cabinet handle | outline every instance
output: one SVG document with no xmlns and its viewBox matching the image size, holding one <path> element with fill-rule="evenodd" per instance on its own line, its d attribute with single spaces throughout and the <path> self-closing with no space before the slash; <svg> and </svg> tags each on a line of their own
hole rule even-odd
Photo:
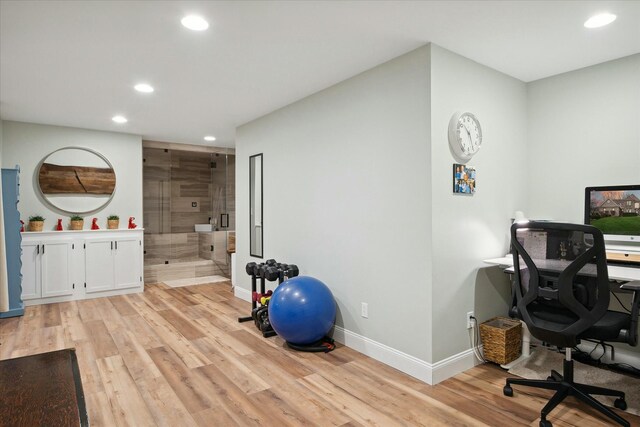
<svg viewBox="0 0 640 427">
<path fill-rule="evenodd" d="M 43 243 L 42 248 L 42 253 L 44 256 L 45 252 L 45 246 Z"/>
<path fill-rule="evenodd" d="M 118 247 L 118 243 L 119 242 L 115 241 L 115 248 L 117 251 Z"/>
<path fill-rule="evenodd" d="M 37 245 L 37 255 L 41 254 L 40 253 L 40 245 Z"/>
<path fill-rule="evenodd" d="M 113 250 L 113 241 L 109 242 L 111 243 L 111 250 Z"/>
</svg>

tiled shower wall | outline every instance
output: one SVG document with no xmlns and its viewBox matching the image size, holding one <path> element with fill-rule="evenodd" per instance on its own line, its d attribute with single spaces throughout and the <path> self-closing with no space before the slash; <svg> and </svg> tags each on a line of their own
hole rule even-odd
<svg viewBox="0 0 640 427">
<path fill-rule="evenodd" d="M 216 232 L 152 234 L 145 235 L 145 262 L 150 265 L 157 264 L 165 264 L 165 260 L 171 263 L 183 261 L 193 261 L 201 259 L 210 260 L 214 260 L 220 262 L 226 262 L 227 252 L 227 231 L 216 231 Z M 168 258 L 165 255 L 167 246 L 172 246 L 173 256 Z"/>
<path fill-rule="evenodd" d="M 226 231 L 207 233 L 195 233 L 194 224 L 206 224 L 210 221 L 220 229 L 221 223 L 221 213 L 229 213 L 229 227 L 222 230 L 235 230 L 235 155 L 230 155 L 147 148 L 143 149 L 143 159 L 145 251 L 145 282 L 211 275 L 229 275 L 229 259 L 226 250 Z"/>
<path fill-rule="evenodd" d="M 186 261 L 191 261 L 199 259 L 198 244 L 199 233 L 193 232 L 191 233 L 183 233 L 145 234 L 145 264 L 150 265 L 159 264 L 163 264 L 167 261 L 173 262 Z"/>
<path fill-rule="evenodd" d="M 216 275 L 230 277 L 230 256 L 227 252 L 228 235 L 236 232 L 216 231 L 208 233 L 180 233 L 145 235 L 145 283 L 152 283 L 167 280 Z M 177 253 L 181 256 L 165 265 L 165 260 L 159 257 L 163 252 L 155 249 L 172 243 L 178 247 Z"/>
<path fill-rule="evenodd" d="M 145 232 L 150 234 L 161 233 L 193 233 L 195 224 L 207 224 L 212 217 L 220 229 L 221 223 L 220 215 L 224 212 L 225 200 L 227 208 L 225 212 L 229 214 L 229 226 L 225 230 L 235 230 L 235 155 L 216 154 L 145 148 L 143 153 L 144 161 L 144 220 Z M 226 201 L 224 194 L 225 185 L 226 186 Z"/>
</svg>

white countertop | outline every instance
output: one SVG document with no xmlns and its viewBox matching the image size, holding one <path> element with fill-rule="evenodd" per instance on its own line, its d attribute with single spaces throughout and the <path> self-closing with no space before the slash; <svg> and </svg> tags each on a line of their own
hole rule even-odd
<svg viewBox="0 0 640 427">
<path fill-rule="evenodd" d="M 90 233 L 113 232 L 127 232 L 144 231 L 144 229 L 142 228 L 129 229 L 125 228 L 115 229 L 103 229 L 93 230 L 89 229 L 77 230 L 66 230 L 58 231 L 54 230 L 32 231 L 25 231 L 20 233 L 24 235 L 62 234 L 77 234 Z"/>
</svg>

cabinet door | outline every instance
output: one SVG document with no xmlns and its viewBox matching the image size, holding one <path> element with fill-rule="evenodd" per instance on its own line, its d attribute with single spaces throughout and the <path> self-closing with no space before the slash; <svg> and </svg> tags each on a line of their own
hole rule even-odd
<svg viewBox="0 0 640 427">
<path fill-rule="evenodd" d="M 121 239 L 116 241 L 115 252 L 115 268 L 114 272 L 115 276 L 115 288 L 129 288 L 141 285 L 141 243 L 139 239 L 135 238 Z"/>
<path fill-rule="evenodd" d="M 67 241 L 47 241 L 42 244 L 40 249 L 41 265 L 42 298 L 57 296 L 72 295 L 74 291 L 73 288 L 71 269 L 71 243 Z"/>
<path fill-rule="evenodd" d="M 86 292 L 96 292 L 110 290 L 114 289 L 114 247 L 113 240 L 107 239 L 87 239 L 85 253 L 86 283 Z"/>
<path fill-rule="evenodd" d="M 22 253 L 21 257 L 22 265 L 22 299 L 25 300 L 37 298 L 41 298 L 40 277 L 41 279 L 40 256 L 41 247 L 40 242 L 26 242 L 22 241 Z"/>
</svg>

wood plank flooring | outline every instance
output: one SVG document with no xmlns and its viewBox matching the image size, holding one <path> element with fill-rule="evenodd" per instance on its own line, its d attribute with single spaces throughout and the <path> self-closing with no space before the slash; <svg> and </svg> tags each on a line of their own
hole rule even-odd
<svg viewBox="0 0 640 427">
<path fill-rule="evenodd" d="M 250 304 L 234 297 L 228 282 L 170 289 L 162 284 L 146 285 L 145 293 L 28 307 L 23 317 L 0 320 L 0 360 L 72 347 L 76 347 L 91 426 L 225 426 L 229 425 L 290 426 L 308 425 L 337 426 L 440 426 L 537 426 L 540 410 L 551 394 L 547 391 L 515 387 L 515 397 L 507 398 L 501 394 L 506 373 L 493 365 L 481 365 L 432 387 L 342 345 L 329 354 L 301 353 L 287 349 L 280 337 L 264 339 L 252 323 L 238 324 L 237 318 L 250 312 Z M 552 413 L 553 426 L 603 426 L 611 424 L 598 414 L 570 398 Z M 619 412 L 634 425 L 640 425 L 640 417 Z"/>
</svg>

